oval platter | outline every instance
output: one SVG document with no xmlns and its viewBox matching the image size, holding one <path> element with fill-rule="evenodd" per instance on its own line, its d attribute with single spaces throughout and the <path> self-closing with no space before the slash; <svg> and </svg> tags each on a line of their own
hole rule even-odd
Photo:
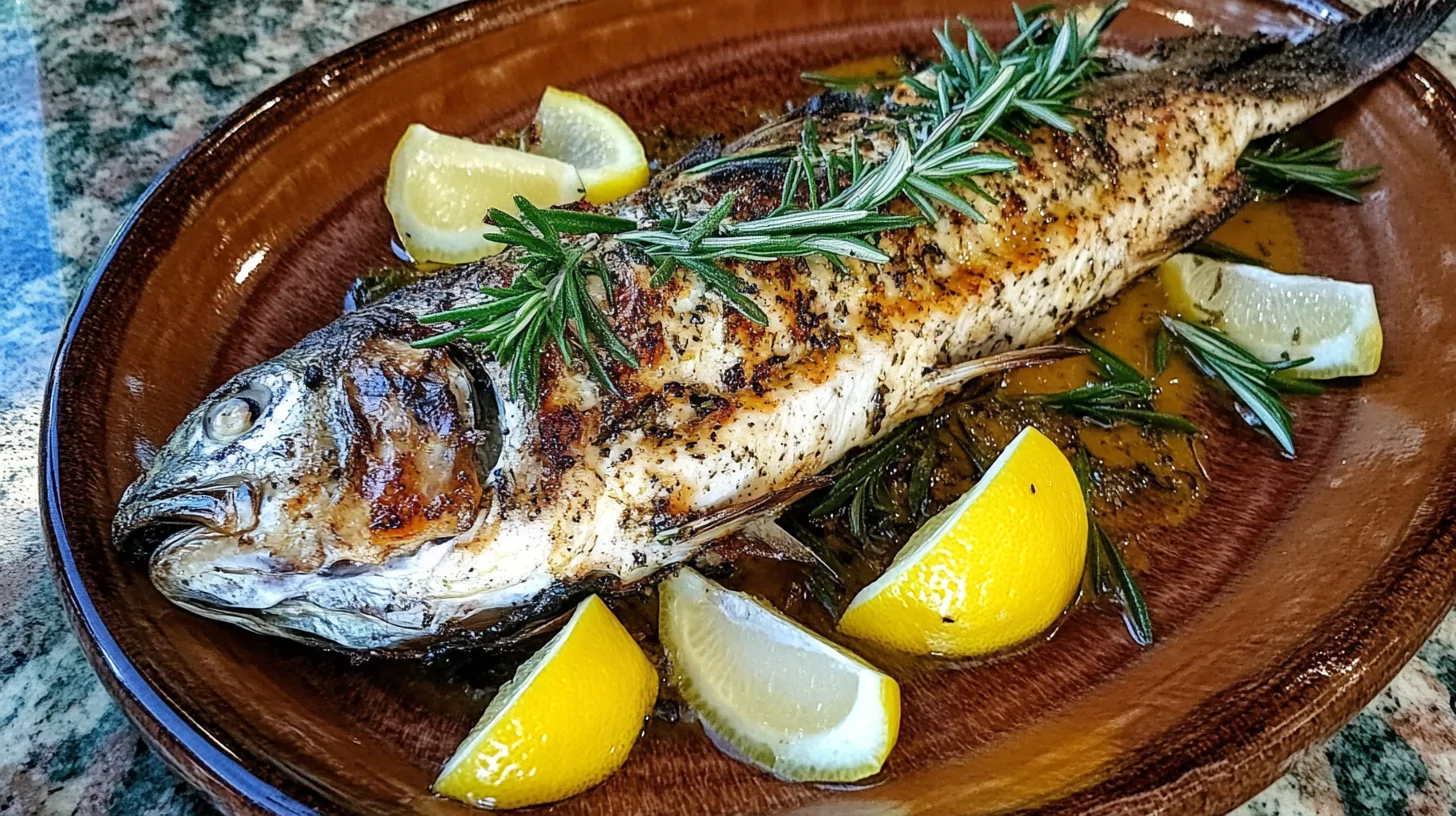
<svg viewBox="0 0 1456 816">
<path fill-rule="evenodd" d="M 147 447 L 161 442 L 192 405 L 233 373 L 279 352 L 338 315 L 343 294 L 359 271 L 390 261 L 391 223 L 380 198 L 391 149 L 408 122 L 481 138 L 527 122 L 546 83 L 584 91 L 614 107 L 651 141 L 707 128 L 747 128 L 765 101 L 808 96 L 798 71 L 932 44 L 931 27 L 962 12 L 1005 41 L 1011 26 L 1008 4 L 995 0 L 508 0 L 462 4 L 379 36 L 298 74 L 242 108 L 191 149 L 147 191 L 76 304 L 54 367 L 43 428 L 43 491 L 55 576 L 90 661 L 129 716 L 175 769 L 231 813 L 461 814 L 468 809 L 427 793 L 434 774 L 483 709 L 500 667 L 470 655 L 435 661 L 351 660 L 199 618 L 171 606 L 150 586 L 143 566 L 110 545 L 110 517 Z M 899 746 L 876 783 L 855 788 L 784 784 L 719 754 L 695 727 L 653 724 L 616 777 L 550 812 L 576 814 L 1223 813 L 1274 781 L 1293 752 L 1333 732 L 1388 683 L 1445 613 L 1456 590 L 1456 554 L 1451 531 L 1456 424 L 1443 384 L 1456 379 L 1456 265 L 1445 211 L 1428 203 L 1456 200 L 1456 129 L 1452 88 L 1427 64 L 1414 60 L 1317 119 L 1315 130 L 1347 138 L 1350 162 L 1385 166 L 1362 207 L 1306 198 L 1287 207 L 1311 271 L 1374 283 L 1386 322 L 1386 359 L 1379 375 L 1296 406 L 1301 456 L 1288 462 L 1226 410 L 1210 413 L 1206 464 L 1213 486 L 1194 518 L 1149 542 L 1145 585 L 1160 637 L 1156 647 L 1140 651 L 1105 612 L 1074 613 L 1052 641 L 986 665 L 902 677 L 905 716 Z M 1113 44 L 1134 47 L 1197 29 L 1301 35 L 1346 12 L 1311 0 L 1137 0 L 1109 35 Z"/>
</svg>

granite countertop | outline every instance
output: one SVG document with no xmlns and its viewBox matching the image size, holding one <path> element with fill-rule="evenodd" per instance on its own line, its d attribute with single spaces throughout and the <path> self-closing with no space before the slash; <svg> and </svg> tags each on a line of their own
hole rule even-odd
<svg viewBox="0 0 1456 816">
<path fill-rule="evenodd" d="M 0 0 L 0 234 L 0 572 L 0 814 L 167 814 L 212 812 L 208 802 L 173 775 L 130 726 L 96 680 L 65 620 L 47 568 L 37 507 L 36 443 L 44 376 L 68 306 L 129 206 L 164 165 L 228 112 L 266 87 L 329 53 L 446 4 L 450 0 Z M 1331 740 L 1293 757 L 1287 775 L 1236 812 L 1242 815 L 1456 813 L 1456 621 L 1453 614 L 1385 691 Z M 1450 24 L 1421 53 L 1455 78 L 1456 27 Z"/>
</svg>

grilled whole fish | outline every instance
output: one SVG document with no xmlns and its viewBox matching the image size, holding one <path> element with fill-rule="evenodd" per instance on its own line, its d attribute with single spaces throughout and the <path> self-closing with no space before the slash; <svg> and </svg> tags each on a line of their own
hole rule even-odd
<svg viewBox="0 0 1456 816">
<path fill-rule="evenodd" d="M 656 289 L 639 254 L 605 237 L 596 248 L 620 283 L 606 311 L 642 367 L 613 366 L 619 397 L 549 349 L 542 362 L 539 409 L 509 394 L 507 372 L 479 346 L 416 349 L 411 342 L 431 335 L 417 318 L 477 300 L 482 285 L 503 286 L 519 271 L 516 251 L 441 273 L 323 327 L 280 356 L 236 375 L 188 416 L 123 498 L 114 525 L 116 538 L 151 546 L 150 569 L 156 588 L 185 609 L 261 632 L 341 649 L 410 653 L 451 645 L 496 643 L 545 623 L 583 593 L 624 588 L 698 554 L 718 532 L 757 518 L 819 484 L 813 478 L 847 452 L 932 409 L 967 377 L 997 365 L 1000 353 L 1046 343 L 1143 272 L 1210 231 L 1250 197 L 1234 163 L 1251 141 L 1292 127 L 1404 59 L 1448 15 L 1456 0 L 1403 0 L 1296 46 L 1266 38 L 1197 37 L 1162 44 L 1150 57 L 1090 84 L 1076 104 L 1087 111 L 1074 135 L 1046 127 L 1032 132 L 1018 171 L 985 178 L 995 201 L 982 225 L 946 208 L 937 223 L 883 233 L 878 245 L 892 260 L 880 265 L 849 261 L 847 273 L 818 258 L 733 264 L 769 317 L 766 327 L 747 321 L 689 275 Z M 778 204 L 784 171 L 748 163 L 698 175 L 673 168 L 608 212 L 642 222 L 679 210 L 698 215 L 732 192 L 734 220 L 764 216 Z M 815 116 L 823 142 L 845 146 L 859 132 L 867 161 L 883 157 L 893 147 L 884 109 L 832 94 L 796 116 L 751 135 L 738 148 L 796 141 L 804 116 Z"/>
</svg>

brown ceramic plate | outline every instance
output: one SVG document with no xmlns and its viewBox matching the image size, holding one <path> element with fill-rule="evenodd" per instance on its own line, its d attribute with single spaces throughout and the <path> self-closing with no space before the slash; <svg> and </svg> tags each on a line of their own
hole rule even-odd
<svg viewBox="0 0 1456 816">
<path fill-rule="evenodd" d="M 112 548 L 108 525 L 122 490 L 137 474 L 139 446 L 162 441 L 191 406 L 232 373 L 279 352 L 338 315 L 342 295 L 355 273 L 389 259 L 390 223 L 380 199 L 390 149 L 410 121 L 479 137 L 526 121 L 545 83 L 585 90 L 613 106 L 643 132 L 725 121 L 764 100 L 808 93 L 792 79 L 799 70 L 929 44 L 932 24 L 963 11 L 1004 37 L 1010 26 L 1006 0 L 509 0 L 468 3 L 383 35 L 295 76 L 228 119 L 153 186 L 104 259 L 69 324 L 50 387 L 44 454 L 45 495 L 55 571 L 89 657 L 120 704 L 175 767 L 233 812 L 461 813 L 464 807 L 428 795 L 430 780 L 486 704 L 475 683 L 490 675 L 488 660 L 459 658 L 435 665 L 381 660 L 366 665 L 193 616 L 170 605 L 149 585 L 144 569 Z M 1104 614 L 1075 614 L 1052 642 L 988 666 L 905 678 L 902 739 L 879 784 L 855 790 L 781 783 L 721 755 L 694 728 L 653 728 L 616 777 L 554 810 L 564 813 L 814 812 L 819 813 L 1217 813 L 1239 804 L 1275 778 L 1292 752 L 1334 731 L 1396 674 L 1446 610 L 1456 588 L 1456 552 L 1451 541 L 1454 423 L 1446 384 L 1456 380 L 1456 270 L 1445 203 L 1456 200 L 1456 144 L 1452 88 L 1425 63 L 1411 63 L 1322 117 L 1317 127 L 1347 137 L 1353 161 L 1386 166 L 1364 207 L 1307 199 L 1289 208 L 1311 270 L 1375 283 L 1386 322 L 1386 361 L 1378 377 L 1298 404 L 1301 458 L 1286 463 L 1250 431 L 1226 419 L 1207 448 L 1214 492 L 1192 521 L 1151 545 L 1146 585 L 1161 642 L 1142 652 Z M 1296 7 L 1276 0 L 1146 0 L 1122 17 L 1112 36 L 1126 46 L 1199 28 L 1298 34 L 1343 12 L 1310 0 Z"/>
</svg>

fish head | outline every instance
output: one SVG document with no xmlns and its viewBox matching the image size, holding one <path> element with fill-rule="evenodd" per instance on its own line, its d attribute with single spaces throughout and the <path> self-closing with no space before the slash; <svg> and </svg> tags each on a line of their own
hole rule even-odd
<svg viewBox="0 0 1456 816">
<path fill-rule="evenodd" d="M 115 541 L 149 554 L 152 582 L 170 600 L 196 612 L 272 634 L 346 642 L 350 635 L 316 631 L 355 618 L 364 631 L 382 616 L 422 614 L 407 593 L 418 572 L 438 562 L 441 546 L 477 524 L 491 502 L 482 485 L 490 464 L 482 458 L 489 449 L 488 417 L 477 416 L 478 397 L 468 367 L 443 350 L 413 348 L 407 340 L 374 331 L 360 337 L 334 330 L 236 376 L 206 398 L 181 423 L 122 499 L 113 526 Z M 359 635 L 366 647 L 392 640 L 376 633 Z"/>
<path fill-rule="evenodd" d="M 307 381 L 323 376 L 316 370 L 299 370 L 278 358 L 241 373 L 213 392 L 184 419 L 150 461 L 142 475 L 124 493 L 112 527 L 118 542 L 150 551 L 185 529 L 193 530 L 193 536 L 235 542 L 256 529 L 265 502 L 280 505 L 278 493 L 264 488 L 307 478 L 326 481 L 333 457 L 324 420 L 330 396 Z"/>
</svg>

